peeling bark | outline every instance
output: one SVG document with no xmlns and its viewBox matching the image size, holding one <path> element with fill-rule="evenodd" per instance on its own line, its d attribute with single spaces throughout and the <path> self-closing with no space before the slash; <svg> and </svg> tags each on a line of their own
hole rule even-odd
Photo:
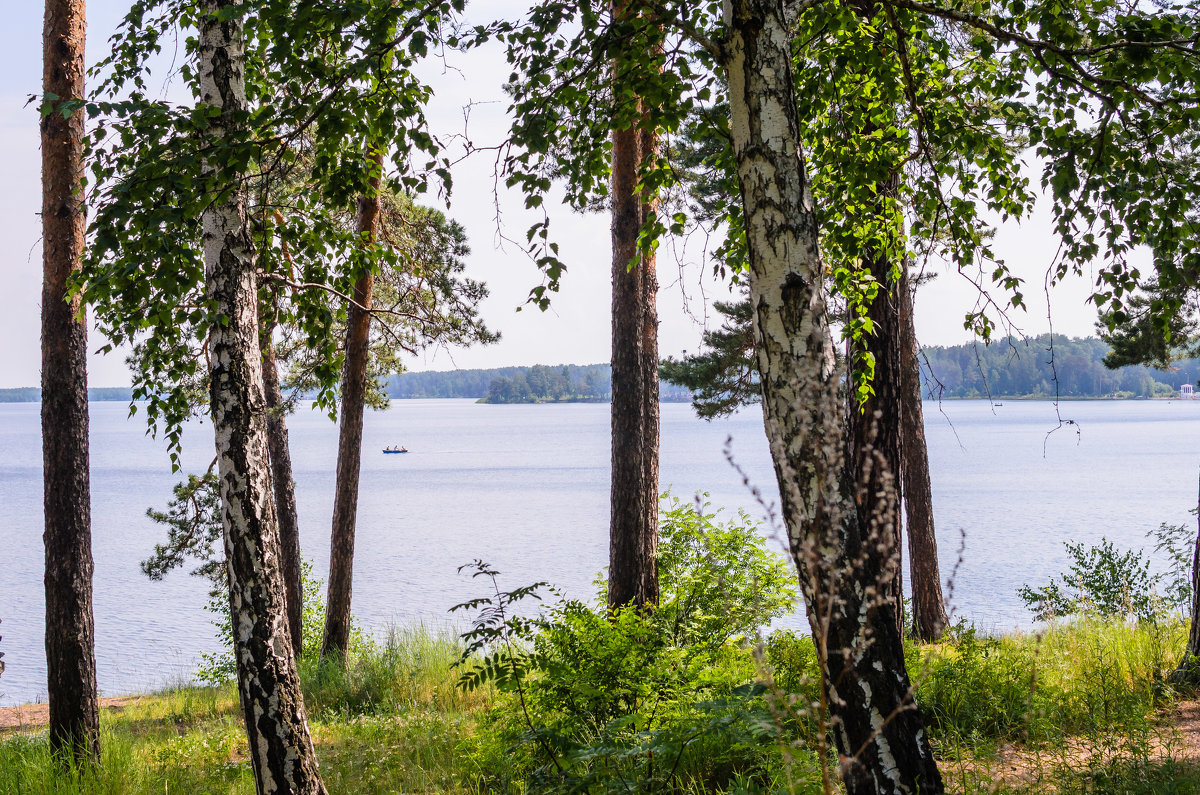
<svg viewBox="0 0 1200 795">
<path fill-rule="evenodd" d="M 362 449 L 362 434 L 370 350 L 370 312 L 373 290 L 373 273 L 367 270 L 356 281 L 353 296 L 355 302 L 348 307 L 344 368 L 342 380 L 338 451 L 325 628 L 321 657 L 344 657 L 348 648 L 352 617 L 351 606 L 354 547 Z M 369 193 L 359 197 L 356 230 L 363 245 L 373 245 L 377 237 L 380 211 L 379 192 L 381 184 L 382 153 L 376 150 L 371 157 L 375 172 L 371 179 Z"/>
<path fill-rule="evenodd" d="M 268 450 L 271 464 L 273 492 L 279 529 L 282 573 L 285 589 L 286 615 L 294 653 L 297 658 L 303 653 L 303 596 L 301 555 L 294 479 L 286 417 L 284 413 L 273 335 L 276 324 L 277 305 L 274 301 L 269 314 L 264 316 L 260 336 L 265 400 L 267 409 Z"/>
<path fill-rule="evenodd" d="M 641 198 L 637 192 L 640 166 L 654 156 L 658 145 L 657 134 L 634 125 L 613 132 L 611 213 L 612 261 L 612 359 L 610 541 L 608 596 L 610 606 L 656 604 L 659 594 L 657 567 L 659 435 L 660 430 L 655 256 L 638 252 L 637 240 L 641 227 L 656 205 L 655 197 Z M 616 6 L 614 14 L 631 14 L 629 2 Z"/>
<path fill-rule="evenodd" d="M 932 643 L 940 637 L 948 622 L 942 589 L 934 521 L 928 454 L 924 430 L 919 357 L 914 321 L 914 300 L 908 272 L 908 262 L 904 262 L 898 289 L 899 307 L 899 335 L 901 360 L 901 434 L 903 495 L 909 547 L 910 586 L 912 591 L 913 629 L 919 640 Z"/>
<path fill-rule="evenodd" d="M 210 396 L 218 465 L 231 614 L 240 699 L 258 793 L 324 794 L 308 727 L 284 611 L 284 589 L 280 566 L 280 537 L 271 489 L 253 245 L 244 192 L 235 188 L 207 208 L 201 216 L 207 293 L 219 319 L 210 329 Z M 238 5 L 232 0 L 201 0 L 198 30 L 201 102 L 221 109 L 207 131 L 216 140 L 239 132 L 246 107 L 243 30 L 240 15 L 221 21 L 219 14 Z M 221 184 L 238 184 L 239 173 L 221 174 L 224 164 L 209 162 L 204 170 Z"/>
<path fill-rule="evenodd" d="M 78 109 L 67 118 L 55 107 L 41 122 L 43 198 L 43 283 L 41 301 L 43 479 L 44 483 L 45 614 L 50 744 L 57 751 L 69 750 L 78 761 L 98 760 L 100 753 L 92 594 L 93 562 L 91 547 L 89 455 L 85 321 L 78 296 L 69 296 L 68 279 L 81 267 L 87 216 L 82 204 L 84 112 Z M 84 99 L 85 6 L 83 0 L 46 0 L 43 39 L 43 94 L 56 96 L 63 102 Z"/>
<path fill-rule="evenodd" d="M 920 713 L 912 700 L 894 604 L 886 595 L 895 536 L 863 527 L 853 506 L 855 483 L 846 466 L 848 445 L 825 300 L 816 221 L 798 135 L 789 32 L 781 0 L 725 0 L 727 37 L 724 43 L 731 112 L 731 128 L 746 225 L 757 359 L 763 393 L 764 418 L 782 498 L 782 508 L 814 635 L 823 659 L 824 685 L 848 794 L 941 793 L 943 788 Z"/>
</svg>

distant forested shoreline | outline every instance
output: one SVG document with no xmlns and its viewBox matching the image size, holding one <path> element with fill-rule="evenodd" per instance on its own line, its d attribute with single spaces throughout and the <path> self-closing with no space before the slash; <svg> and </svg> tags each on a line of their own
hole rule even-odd
<svg viewBox="0 0 1200 795">
<path fill-rule="evenodd" d="M 132 389 L 128 387 L 102 387 L 88 389 L 88 402 L 107 402 L 114 401 L 129 402 L 132 398 Z M 41 389 L 37 387 L 23 387 L 19 388 L 0 388 L 0 403 L 16 403 L 39 402 L 41 398 Z"/>
<path fill-rule="evenodd" d="M 1027 341 L 1010 338 L 996 340 L 985 346 L 982 342 L 950 346 L 931 346 L 923 349 L 921 372 L 925 396 L 931 398 L 1048 398 L 1152 398 L 1178 395 L 1181 384 L 1195 384 L 1200 377 L 1200 358 L 1176 361 L 1170 370 L 1165 371 L 1139 365 L 1110 370 L 1102 362 L 1110 347 L 1102 339 L 1041 335 Z"/>
<path fill-rule="evenodd" d="M 566 364 L 551 366 L 544 365 L 438 372 L 414 372 L 391 376 L 384 388 L 390 398 L 472 398 L 488 403 L 606 402 L 611 400 L 611 366 L 607 363 L 587 365 Z M 663 382 L 660 388 L 660 399 L 665 402 L 691 402 L 691 392 L 683 387 Z"/>
<path fill-rule="evenodd" d="M 1042 335 L 1025 341 L 1011 338 L 950 346 L 931 346 L 923 349 L 922 376 L 925 397 L 936 399 L 982 398 L 1031 399 L 1073 398 L 1080 399 L 1158 398 L 1178 395 L 1180 385 L 1200 381 L 1200 359 L 1179 360 L 1167 372 L 1144 366 L 1129 366 L 1110 371 L 1102 362 L 1110 347 L 1102 339 L 1059 336 Z M 388 397 L 394 399 L 465 398 L 491 403 L 604 402 L 611 400 L 611 368 L 608 363 L 587 365 L 541 365 L 443 371 L 409 372 L 388 377 L 383 386 Z M 0 403 L 39 402 L 41 389 L 34 387 L 0 389 Z M 129 387 L 89 388 L 89 401 L 130 401 L 133 392 Z M 665 402 L 689 402 L 692 396 L 686 388 L 662 381 L 660 398 Z"/>
</svg>

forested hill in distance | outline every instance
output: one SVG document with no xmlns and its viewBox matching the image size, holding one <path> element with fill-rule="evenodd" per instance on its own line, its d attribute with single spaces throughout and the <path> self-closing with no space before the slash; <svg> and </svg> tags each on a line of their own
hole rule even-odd
<svg viewBox="0 0 1200 795">
<path fill-rule="evenodd" d="M 994 340 L 988 346 L 980 342 L 947 347 L 935 346 L 925 348 L 921 374 L 926 398 L 1121 398 L 1178 396 L 1181 384 L 1195 384 L 1200 377 L 1200 359 L 1179 360 L 1168 372 L 1139 365 L 1110 370 L 1102 362 L 1110 347 L 1101 339 L 1043 335 L 1027 340 L 1009 338 Z"/>
<path fill-rule="evenodd" d="M 1052 350 L 1048 334 L 1025 341 L 1012 339 L 925 348 L 921 374 L 926 398 L 1109 398 L 1168 397 L 1178 394 L 1179 385 L 1200 381 L 1200 359 L 1180 360 L 1168 372 L 1137 365 L 1109 371 L 1102 363 L 1109 346 L 1099 338 L 1054 337 Z M 390 398 L 458 398 L 485 399 L 489 402 L 607 401 L 611 399 L 611 367 L 607 364 L 468 369 L 404 373 L 387 378 L 385 390 Z M 0 402 L 36 402 L 41 398 L 38 387 L 0 389 Z M 90 401 L 130 401 L 130 388 L 93 388 L 88 390 Z M 687 390 L 663 381 L 660 389 L 664 402 L 687 402 L 691 398 Z"/>
<path fill-rule="evenodd" d="M 489 403 L 586 402 L 606 402 L 611 400 L 611 368 L 608 363 L 588 365 L 537 365 L 530 367 L 511 367 L 477 370 L 460 370 L 441 372 L 413 372 L 390 376 L 385 391 L 390 398 L 473 398 Z M 665 402 L 690 402 L 691 394 L 686 388 L 663 382 L 660 389 L 660 399 Z"/>
<path fill-rule="evenodd" d="M 927 398 L 1106 398 L 1167 397 L 1178 395 L 1179 385 L 1200 380 L 1200 359 L 1180 360 L 1168 372 L 1137 365 L 1110 371 L 1102 362 L 1110 346 L 1098 338 L 1072 338 L 1061 336 L 1044 335 L 1026 340 L 1010 338 L 951 346 L 925 347 L 921 370 Z M 607 364 L 516 367 L 438 372 L 411 372 L 389 378 L 386 390 L 392 398 L 474 398 L 493 403 L 514 403 L 568 401 L 608 401 L 611 397 L 611 367 Z M 661 385 L 662 401 L 685 402 L 691 399 L 687 390 L 664 381 Z"/>
<path fill-rule="evenodd" d="M 88 389 L 88 401 L 95 402 L 113 401 L 130 402 L 132 395 L 132 389 L 127 387 L 102 387 Z M 12 403 L 39 402 L 41 391 L 39 387 L 0 388 L 0 403 Z"/>
</svg>

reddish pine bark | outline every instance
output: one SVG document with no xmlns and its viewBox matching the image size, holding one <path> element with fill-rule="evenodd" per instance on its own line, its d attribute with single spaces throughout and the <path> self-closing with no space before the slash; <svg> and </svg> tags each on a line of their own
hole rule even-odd
<svg viewBox="0 0 1200 795">
<path fill-rule="evenodd" d="M 919 639 L 926 642 L 937 641 L 948 622 L 942 589 L 935 531 L 929 466 L 921 398 L 919 350 L 915 331 L 913 293 L 909 282 L 908 265 L 905 261 L 897 290 L 899 302 L 899 333 L 901 361 L 901 433 L 903 494 L 909 551 L 910 585 L 912 592 L 913 629 Z"/>
<path fill-rule="evenodd" d="M 81 266 L 86 225 L 82 203 L 84 111 L 63 114 L 58 103 L 84 98 L 85 7 L 83 0 L 47 0 L 45 7 L 43 91 L 49 108 L 41 123 L 43 203 L 42 375 L 42 427 L 44 471 L 46 636 L 50 743 L 55 750 L 70 750 L 80 761 L 99 759 L 99 727 L 94 642 L 86 358 L 86 324 L 77 295 L 69 298 L 68 280 Z"/>
<path fill-rule="evenodd" d="M 609 602 L 611 606 L 655 604 L 659 594 L 656 558 L 658 533 L 659 399 L 656 293 L 657 289 L 655 256 L 638 252 L 637 238 L 648 213 L 653 211 L 655 199 L 644 199 L 637 194 L 639 168 L 654 156 L 658 143 L 656 134 L 633 125 L 613 132 L 611 213 L 612 261 L 612 377 Z M 614 9 L 617 15 L 630 13 L 627 5 Z M 614 81 L 621 65 L 614 63 Z"/>
<path fill-rule="evenodd" d="M 358 278 L 353 294 L 354 302 L 348 308 L 344 369 L 342 381 L 339 438 L 325 628 L 322 649 L 322 657 L 343 657 L 348 649 L 351 624 L 351 602 L 355 533 L 362 450 L 362 433 L 370 349 L 370 309 L 372 305 L 373 275 L 369 270 Z M 382 153 L 377 151 L 371 156 L 375 172 L 371 180 L 370 193 L 358 198 L 357 231 L 364 244 L 373 245 L 377 237 L 380 211 L 379 194 L 382 166 Z"/>
</svg>

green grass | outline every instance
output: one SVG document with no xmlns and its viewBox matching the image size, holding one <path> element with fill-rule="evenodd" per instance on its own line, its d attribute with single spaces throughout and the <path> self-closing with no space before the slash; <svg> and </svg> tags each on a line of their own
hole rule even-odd
<svg viewBox="0 0 1200 795">
<path fill-rule="evenodd" d="M 301 667 L 301 677 L 324 780 L 332 793 L 471 792 L 457 747 L 476 730 L 477 719 L 488 709 L 492 696 L 488 690 L 465 693 L 455 686 L 456 676 L 450 668 L 462 649 L 456 636 L 419 627 L 394 631 L 386 640 L 367 644 L 342 666 L 305 661 Z M 56 793 L 161 795 L 165 793 L 251 794 L 255 791 L 236 692 L 231 685 L 213 688 L 184 687 L 146 696 L 120 709 L 102 712 L 102 762 L 96 769 L 80 771 L 63 765 L 50 754 L 45 731 L 0 738 L 0 792 L 6 795 Z"/>
<path fill-rule="evenodd" d="M 1200 793 L 1200 768 L 1185 759 L 1166 719 L 1168 710 L 1182 697 L 1168 683 L 1187 638 L 1187 626 L 1180 622 L 1142 623 L 1084 620 L 1054 625 L 1038 633 L 1016 633 L 997 638 L 982 638 L 969 631 L 960 632 L 947 643 L 911 650 L 908 655 L 918 698 L 929 720 L 944 772 L 956 792 L 1042 793 Z"/>
<path fill-rule="evenodd" d="M 952 793 L 1200 793 L 1200 767 L 1187 763 L 1162 727 L 1162 715 L 1179 697 L 1166 682 L 1186 638 L 1184 625 L 1083 622 L 1055 626 L 1041 633 L 985 638 L 963 630 L 939 645 L 910 648 L 909 665 Z M 304 663 L 301 675 L 323 776 L 331 793 L 438 793 L 523 792 L 523 782 L 514 773 L 511 750 L 486 740 L 499 711 L 510 708 L 489 689 L 465 692 L 455 686 L 459 643 L 455 636 L 419 628 L 395 631 L 385 640 L 365 645 L 342 666 Z M 77 771 L 50 757 L 44 731 L 0 738 L 0 793 L 170 794 L 203 793 L 248 795 L 255 792 L 233 686 L 213 688 L 180 688 L 144 697 L 102 716 L 103 761 L 96 769 Z M 791 770 L 793 792 L 819 792 L 813 764 Z M 793 638 L 779 665 L 811 666 L 803 638 Z M 788 778 L 780 761 L 767 788 L 726 790 L 785 792 Z M 778 681 L 801 681 L 803 672 L 778 670 Z M 701 782 L 688 791 L 706 792 Z"/>
</svg>

